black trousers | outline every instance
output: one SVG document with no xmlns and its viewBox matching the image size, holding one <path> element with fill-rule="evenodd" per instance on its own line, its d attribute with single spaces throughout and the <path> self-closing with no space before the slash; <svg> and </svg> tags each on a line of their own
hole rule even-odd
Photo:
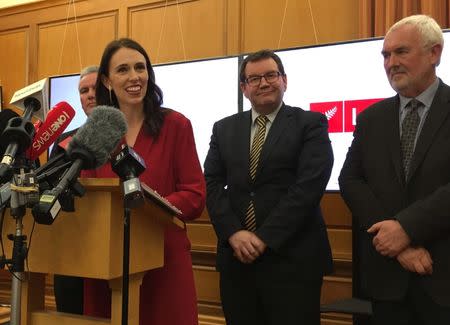
<svg viewBox="0 0 450 325">
<path fill-rule="evenodd" d="M 83 288 L 84 284 L 83 282 L 83 278 L 67 276 L 59 275 L 54 275 L 54 289 L 57 311 L 61 312 L 77 314 L 83 315 Z"/>
<path fill-rule="evenodd" d="M 322 281 L 322 273 L 311 269 L 308 260 L 300 264 L 285 257 L 278 256 L 273 253 L 264 255 L 251 265 L 242 264 L 236 259 L 220 272 L 220 286 L 223 311 L 228 325 L 302 325 L 320 325 L 320 297 Z"/>
<path fill-rule="evenodd" d="M 423 289 L 418 280 L 418 275 L 411 280 L 406 296 L 402 299 L 397 301 L 373 301 L 373 311 L 372 324 L 375 325 L 450 325 L 450 307 L 438 305 Z"/>
</svg>

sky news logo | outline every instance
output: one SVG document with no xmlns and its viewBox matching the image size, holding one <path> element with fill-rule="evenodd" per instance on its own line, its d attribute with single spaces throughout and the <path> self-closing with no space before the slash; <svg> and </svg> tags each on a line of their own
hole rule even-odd
<svg viewBox="0 0 450 325">
<path fill-rule="evenodd" d="M 352 100 L 344 101 L 338 101 L 314 103 L 310 103 L 310 110 L 322 113 L 326 116 L 329 124 L 329 133 L 353 132 L 356 124 L 356 116 L 361 112 L 373 104 L 384 99 L 385 98 L 379 98 L 375 99 Z"/>
</svg>

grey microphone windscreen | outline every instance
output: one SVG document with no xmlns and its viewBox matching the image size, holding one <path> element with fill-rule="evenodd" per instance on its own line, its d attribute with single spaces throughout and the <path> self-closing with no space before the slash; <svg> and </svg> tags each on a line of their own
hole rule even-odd
<svg viewBox="0 0 450 325">
<path fill-rule="evenodd" d="M 124 115 L 119 109 L 108 106 L 99 106 L 95 107 L 84 125 L 78 130 L 69 144 L 68 151 L 70 152 L 75 149 L 82 149 L 88 151 L 95 159 L 94 168 L 100 167 L 107 162 L 112 151 L 117 147 L 127 130 L 127 123 Z"/>
</svg>

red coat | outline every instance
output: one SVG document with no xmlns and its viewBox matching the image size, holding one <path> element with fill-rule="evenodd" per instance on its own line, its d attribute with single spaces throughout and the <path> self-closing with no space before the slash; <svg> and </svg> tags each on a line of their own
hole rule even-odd
<svg viewBox="0 0 450 325">
<path fill-rule="evenodd" d="M 139 178 L 182 211 L 182 219 L 186 221 L 198 217 L 204 209 L 205 201 L 205 183 L 196 151 L 192 128 L 190 121 L 180 113 L 173 111 L 166 115 L 159 137 L 156 141 L 141 129 L 133 148 L 145 161 L 147 168 Z M 197 305 L 190 252 L 190 244 L 185 230 L 175 226 L 167 227 L 165 235 L 164 267 L 147 272 L 142 282 L 140 297 L 140 325 L 146 325 L 175 325 L 189 325 L 198 324 Z M 111 295 L 107 282 L 103 280 L 85 279 L 84 306 L 84 314 L 99 317 L 110 317 Z M 112 171 L 109 163 L 96 170 L 83 171 L 82 177 L 96 177 L 100 178 L 117 177 Z"/>
</svg>

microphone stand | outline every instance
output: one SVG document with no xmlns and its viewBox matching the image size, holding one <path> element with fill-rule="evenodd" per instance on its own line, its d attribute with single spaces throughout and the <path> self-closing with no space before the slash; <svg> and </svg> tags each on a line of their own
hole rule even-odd
<svg viewBox="0 0 450 325">
<path fill-rule="evenodd" d="M 11 264 L 10 270 L 12 271 L 11 308 L 11 325 L 20 325 L 21 299 L 22 281 L 24 281 L 24 262 L 27 256 L 28 250 L 26 241 L 27 237 L 22 234 L 23 229 L 23 225 L 22 221 L 26 211 L 26 207 L 37 202 L 39 195 L 38 185 L 35 181 L 35 176 L 33 172 L 25 173 L 22 167 L 20 173 L 14 175 L 11 184 L 11 190 L 10 209 L 12 217 L 16 220 L 15 234 L 8 234 L 8 239 L 13 241 L 13 247 L 12 258 L 6 260 L 1 264 Z"/>
<path fill-rule="evenodd" d="M 137 192 L 133 192 L 133 198 L 131 198 L 125 194 L 129 192 L 130 186 L 135 190 L 137 185 L 139 189 L 141 189 L 140 182 L 138 178 L 134 177 L 123 182 L 123 187 L 125 195 L 124 198 L 124 223 L 123 232 L 124 230 L 123 239 L 123 265 L 122 288 L 122 316 L 121 325 L 128 325 L 128 313 L 129 291 L 129 272 L 130 250 L 130 233 L 131 213 L 131 209 L 139 206 L 144 203 L 143 198 Z"/>
<path fill-rule="evenodd" d="M 122 325 L 128 325 L 128 320 L 129 285 L 129 266 L 130 244 L 130 233 L 131 209 L 136 208 L 144 204 L 144 198 L 140 182 L 138 177 L 146 168 L 145 163 L 139 155 L 131 148 L 123 144 L 121 151 L 113 158 L 111 163 L 112 169 L 120 178 L 124 182 L 122 183 L 124 196 L 124 224 L 123 247 L 123 266 L 122 289 Z"/>
<path fill-rule="evenodd" d="M 123 182 L 124 202 L 124 219 L 123 252 L 123 266 L 122 289 L 122 325 L 128 325 L 128 313 L 129 291 L 129 271 L 130 249 L 130 233 L 131 213 L 131 209 L 140 206 L 144 204 L 144 200 L 139 179 L 133 175 L 128 175 Z"/>
<path fill-rule="evenodd" d="M 130 244 L 130 219 L 131 213 L 130 208 L 124 206 L 124 224 L 123 229 L 124 233 L 123 236 L 123 265 L 122 288 L 122 314 L 121 325 L 128 325 L 128 313 L 129 291 L 129 266 Z"/>
<path fill-rule="evenodd" d="M 11 216 L 16 220 L 15 234 L 8 234 L 8 239 L 13 241 L 13 250 L 11 259 L 2 259 L 0 266 L 7 264 L 11 265 L 10 269 L 12 273 L 11 306 L 11 325 L 20 325 L 22 280 L 24 282 L 24 262 L 27 256 L 28 251 L 26 241 L 26 236 L 22 235 L 23 227 L 22 221 L 26 212 L 26 208 L 39 201 L 39 191 L 34 172 L 30 171 L 31 164 L 23 155 L 25 149 L 29 147 L 33 136 L 35 132 L 34 125 L 30 122 L 33 112 L 38 111 L 41 107 L 39 100 L 29 97 L 24 100 L 25 110 L 23 116 L 11 119 L 2 134 L 2 140 L 6 140 L 8 144 L 5 154 L 0 165 L 0 180 L 5 183 L 11 181 L 10 188 L 11 192 L 10 205 L 10 210 Z M 19 170 L 19 173 L 14 173 L 14 170 Z"/>
</svg>

